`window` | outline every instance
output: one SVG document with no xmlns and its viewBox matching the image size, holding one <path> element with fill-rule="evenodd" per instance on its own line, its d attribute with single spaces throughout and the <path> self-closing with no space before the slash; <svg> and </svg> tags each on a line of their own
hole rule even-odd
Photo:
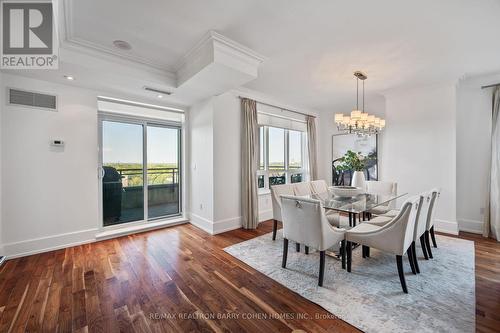
<svg viewBox="0 0 500 333">
<path fill-rule="evenodd" d="M 304 165 L 304 156 L 305 136 L 304 132 L 269 126 L 259 126 L 259 151 L 260 155 L 259 168 L 257 178 L 259 190 L 265 190 L 274 185 L 278 185 L 290 183 L 296 183 L 305 180 L 306 176 L 306 171 Z"/>
</svg>

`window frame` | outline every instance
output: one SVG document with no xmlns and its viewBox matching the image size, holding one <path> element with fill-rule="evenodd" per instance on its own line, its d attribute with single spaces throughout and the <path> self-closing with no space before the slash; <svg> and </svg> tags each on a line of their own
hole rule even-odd
<svg viewBox="0 0 500 333">
<path fill-rule="evenodd" d="M 293 174 L 303 174 L 302 182 L 309 180 L 309 173 L 306 153 L 307 137 L 307 132 L 285 128 L 277 127 L 266 125 L 259 125 L 259 141 L 260 141 L 260 129 L 263 128 L 263 142 L 259 142 L 259 158 L 260 160 L 260 150 L 262 146 L 264 161 L 262 170 L 260 166 L 261 161 L 258 162 L 257 179 L 257 183 L 260 176 L 264 176 L 264 188 L 258 188 L 258 193 L 268 193 L 270 189 L 269 179 L 270 175 L 273 171 L 269 170 L 269 127 L 284 129 L 284 167 L 283 172 L 285 175 L 285 184 L 291 184 L 291 179 Z M 289 131 L 301 132 L 301 159 L 302 165 L 300 169 L 290 169 L 289 162 L 289 137 L 290 139 Z"/>
</svg>

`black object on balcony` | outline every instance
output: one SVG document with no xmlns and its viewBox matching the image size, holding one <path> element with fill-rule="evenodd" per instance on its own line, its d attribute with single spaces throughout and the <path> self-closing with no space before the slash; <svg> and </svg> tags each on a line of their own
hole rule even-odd
<svg viewBox="0 0 500 333">
<path fill-rule="evenodd" d="M 113 167 L 103 166 L 104 171 L 104 175 L 102 180 L 103 186 L 103 217 L 104 221 L 114 222 L 119 220 L 121 215 L 122 191 L 123 189 L 121 176 L 119 172 Z"/>
</svg>

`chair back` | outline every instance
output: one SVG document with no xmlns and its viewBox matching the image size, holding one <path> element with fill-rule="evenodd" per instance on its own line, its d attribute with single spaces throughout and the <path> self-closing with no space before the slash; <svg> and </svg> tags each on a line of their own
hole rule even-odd
<svg viewBox="0 0 500 333">
<path fill-rule="evenodd" d="M 430 191 L 431 195 L 431 197 L 428 214 L 427 213 L 426 230 L 430 230 L 434 225 L 434 217 L 438 201 L 439 201 L 440 194 L 440 190 L 436 188 L 435 188 Z"/>
<path fill-rule="evenodd" d="M 328 191 L 328 186 L 325 180 L 316 180 L 310 182 L 310 185 L 313 193 L 318 194 L 323 193 L 327 193 Z"/>
<path fill-rule="evenodd" d="M 294 192 L 295 195 L 298 196 L 302 196 L 311 195 L 312 193 L 310 182 L 299 182 L 301 183 L 297 183 L 293 184 Z"/>
<path fill-rule="evenodd" d="M 386 251 L 391 252 L 397 255 L 404 255 L 406 251 L 413 241 L 413 238 L 415 230 L 415 223 L 419 207 L 421 196 L 412 196 L 404 202 L 398 215 L 385 225 L 373 233 L 382 236 L 382 238 L 374 237 L 373 244 L 366 243 L 366 245 L 382 249 Z"/>
<path fill-rule="evenodd" d="M 294 190 L 293 185 L 288 184 L 285 184 L 281 185 L 277 185 L 271 186 L 271 193 L 273 212 L 273 219 L 274 219 L 281 222 L 282 221 L 281 210 L 281 195 L 292 195 L 294 194 Z"/>
<path fill-rule="evenodd" d="M 425 233 L 427 224 L 427 220 L 431 199 L 431 192 L 424 192 L 420 194 L 422 200 L 421 200 L 418 214 L 416 222 L 415 231 L 414 235 L 413 240 L 416 241 Z"/>
<path fill-rule="evenodd" d="M 366 193 L 380 195 L 393 196 L 397 196 L 397 182 L 381 181 L 365 181 L 365 189 Z M 396 201 L 394 200 L 385 205 L 384 205 L 391 209 L 395 208 Z"/>
<path fill-rule="evenodd" d="M 344 237 L 345 230 L 332 227 L 327 220 L 321 201 L 308 198 L 293 196 L 282 196 L 283 236 L 285 238 L 316 249 L 322 251 L 333 245 L 336 241 L 340 242 Z"/>
<path fill-rule="evenodd" d="M 385 195 L 397 195 L 397 183 L 395 182 L 383 181 L 365 181 L 365 187 L 366 193 L 372 194 Z"/>
</svg>

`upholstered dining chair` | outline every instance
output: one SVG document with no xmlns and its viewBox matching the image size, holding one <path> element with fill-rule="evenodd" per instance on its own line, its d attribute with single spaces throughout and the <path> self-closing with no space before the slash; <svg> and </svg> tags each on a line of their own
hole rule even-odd
<svg viewBox="0 0 500 333">
<path fill-rule="evenodd" d="M 425 230 L 424 238 L 428 256 L 432 259 L 433 257 L 430 244 L 430 237 L 432 240 L 433 246 L 437 249 L 437 245 L 435 237 L 434 226 L 434 217 L 437 205 L 440 195 L 440 189 L 435 188 L 430 191 L 431 193 L 431 197 L 429 207 L 429 211 L 427 215 L 426 232 Z"/>
<path fill-rule="evenodd" d="M 281 200 L 280 195 L 294 195 L 294 186 L 290 184 L 284 184 L 282 185 L 277 185 L 271 186 L 271 194 L 273 213 L 273 227 L 272 240 L 274 241 L 276 238 L 278 222 L 282 222 L 281 207 Z"/>
<path fill-rule="evenodd" d="M 324 180 L 315 180 L 310 182 L 311 188 L 313 193 L 318 194 L 327 193 L 328 191 L 328 186 L 326 181 Z"/>
<path fill-rule="evenodd" d="M 313 194 L 317 195 L 319 197 L 327 198 L 328 196 L 328 186 L 326 181 L 324 180 L 316 180 L 310 182 L 311 189 Z M 325 210 L 325 213 L 328 220 L 331 225 L 336 227 L 340 227 L 342 217 L 340 215 L 337 211 L 329 210 Z"/>
<path fill-rule="evenodd" d="M 408 250 L 408 256 L 411 268 L 413 274 L 417 274 L 420 273 L 420 269 L 418 265 L 415 242 L 420 239 L 421 244 L 423 244 L 424 238 L 423 239 L 426 228 L 427 214 L 429 203 L 429 193 L 425 192 L 419 195 L 420 199 L 418 203 L 418 208 L 417 213 L 415 217 L 414 230 L 412 242 Z M 396 216 L 392 217 L 382 215 L 374 218 L 369 221 L 364 221 L 366 223 L 378 226 L 383 226 L 392 220 Z M 369 256 L 369 248 L 364 248 L 363 257 Z M 427 260 L 427 256 L 424 245 L 423 246 L 424 254 Z M 399 214 L 399 210 L 393 210 Z"/>
<path fill-rule="evenodd" d="M 397 195 L 397 183 L 388 181 L 365 181 L 365 193 L 371 194 L 393 196 Z M 369 213 L 376 215 L 378 215 L 386 213 L 392 209 L 394 209 L 394 202 L 389 202 L 391 203 L 385 205 L 381 205 L 372 209 Z"/>
<path fill-rule="evenodd" d="M 320 263 L 318 285 L 323 287 L 323 283 L 325 264 L 325 251 L 330 248 L 341 243 L 343 248 L 341 252 L 345 257 L 344 235 L 346 230 L 332 227 L 327 220 L 321 201 L 308 198 L 292 196 L 281 196 L 282 205 L 283 231 L 284 242 L 283 245 L 283 252 L 282 267 L 286 268 L 289 240 L 295 241 L 296 243 L 305 245 L 306 249 L 313 248 L 319 251 L 320 259 Z"/>
<path fill-rule="evenodd" d="M 294 183 L 293 186 L 294 190 L 294 194 L 297 196 L 303 196 L 310 195 L 313 193 L 312 190 L 310 183 L 311 182 L 301 182 L 297 183 Z"/>
<path fill-rule="evenodd" d="M 352 244 L 356 243 L 369 248 L 373 247 L 379 250 L 396 255 L 396 262 L 401 285 L 404 293 L 408 293 L 406 282 L 404 275 L 402 258 L 411 246 L 413 239 L 415 228 L 415 222 L 421 197 L 419 196 L 413 196 L 406 200 L 401 209 L 399 215 L 383 226 L 378 226 L 368 223 L 362 223 L 346 232 L 347 271 L 350 272 L 352 263 Z M 411 254 L 408 259 L 413 260 Z"/>
</svg>

